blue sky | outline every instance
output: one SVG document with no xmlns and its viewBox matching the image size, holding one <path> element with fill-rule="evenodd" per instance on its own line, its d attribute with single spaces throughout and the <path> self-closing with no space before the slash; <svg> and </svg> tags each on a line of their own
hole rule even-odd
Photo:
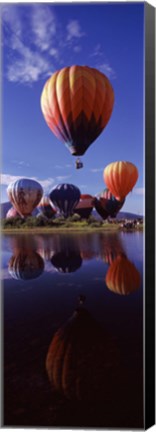
<svg viewBox="0 0 156 432">
<path fill-rule="evenodd" d="M 127 197 L 123 210 L 143 214 L 144 187 L 143 172 L 143 93 L 144 7 L 144 3 L 60 4 L 45 4 L 41 3 L 21 4 L 6 4 L 1 6 L 2 14 L 2 122 L 3 126 L 2 135 L 2 202 L 7 200 L 6 188 L 9 183 L 19 177 L 29 177 L 37 179 L 43 186 L 46 193 L 50 191 L 55 184 L 64 182 L 76 184 L 83 193 L 98 194 L 105 186 L 103 180 L 103 169 L 109 163 L 118 160 L 127 160 L 133 162 L 139 169 L 139 178 L 135 188 Z M 96 67 L 107 75 L 110 80 L 115 92 L 115 103 L 112 116 L 106 128 L 97 140 L 92 144 L 83 157 L 84 168 L 80 170 L 75 170 L 75 158 L 69 152 L 62 142 L 55 137 L 45 123 L 40 107 L 40 97 L 44 84 L 49 76 L 55 71 L 71 64 L 85 65 Z"/>
</svg>

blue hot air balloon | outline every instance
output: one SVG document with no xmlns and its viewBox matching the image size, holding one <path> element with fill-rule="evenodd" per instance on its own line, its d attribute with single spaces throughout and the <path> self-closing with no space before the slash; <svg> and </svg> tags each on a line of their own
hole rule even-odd
<svg viewBox="0 0 156 432">
<path fill-rule="evenodd" d="M 59 184 L 52 190 L 49 196 L 52 202 L 60 211 L 64 216 L 66 218 L 71 215 L 72 215 L 74 209 L 78 203 L 79 201 L 81 192 L 80 191 L 77 187 L 71 184 Z"/>
</svg>

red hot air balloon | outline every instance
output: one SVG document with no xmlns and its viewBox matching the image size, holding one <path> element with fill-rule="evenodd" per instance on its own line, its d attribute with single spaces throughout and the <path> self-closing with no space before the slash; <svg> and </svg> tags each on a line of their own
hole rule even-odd
<svg viewBox="0 0 156 432">
<path fill-rule="evenodd" d="M 41 186 L 37 181 L 30 179 L 21 178 L 20 180 L 14 181 L 16 182 L 10 184 L 7 190 L 7 191 L 10 201 L 13 205 L 19 214 L 23 217 L 29 216 L 35 208 L 39 203 L 41 199 L 43 194 L 43 190 Z"/>
<path fill-rule="evenodd" d="M 111 116 L 114 103 L 114 93 L 111 85 L 107 77 L 97 69 L 85 66 L 75 66 L 66 67 L 54 73 L 47 81 L 43 89 L 41 97 L 41 108 L 46 122 L 57 138 L 64 142 L 72 155 L 78 156 L 83 155 L 88 148 L 97 138 L 106 126 Z"/>
<path fill-rule="evenodd" d="M 75 208 L 74 213 L 78 214 L 81 218 L 88 218 L 90 215 L 93 209 L 94 203 L 94 199 L 91 195 L 87 194 L 82 194 L 80 197 L 80 198 L 79 202 Z"/>
<path fill-rule="evenodd" d="M 56 213 L 56 210 L 52 204 L 50 200 L 48 195 L 44 195 L 41 200 L 38 206 L 38 210 L 41 212 L 38 214 L 41 214 L 47 218 L 49 219 L 53 218 Z"/>
</svg>

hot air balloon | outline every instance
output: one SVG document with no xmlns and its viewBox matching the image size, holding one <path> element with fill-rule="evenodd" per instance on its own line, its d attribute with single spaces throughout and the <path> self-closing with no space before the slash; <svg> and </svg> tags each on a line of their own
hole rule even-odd
<svg viewBox="0 0 156 432">
<path fill-rule="evenodd" d="M 86 309 L 78 307 L 72 316 L 55 334 L 49 347 L 46 359 L 46 368 L 49 379 L 53 388 L 68 399 L 77 401 L 90 401 L 94 402 L 101 401 L 111 403 L 114 396 L 117 397 L 118 390 L 118 385 L 117 381 L 119 374 L 117 370 L 118 366 L 119 354 L 117 346 L 113 337 L 104 331 L 99 324 Z"/>
<path fill-rule="evenodd" d="M 8 195 L 11 202 L 19 214 L 23 217 L 29 216 L 35 208 L 39 203 L 41 199 L 43 194 L 43 190 L 41 186 L 37 181 L 30 179 L 21 178 L 20 180 L 14 181 L 16 182 L 10 184 L 7 190 Z"/>
<path fill-rule="evenodd" d="M 125 202 L 125 198 L 121 201 L 116 200 L 116 199 L 109 190 L 108 188 L 104 189 L 100 194 L 98 194 L 97 198 L 100 202 L 101 205 L 104 211 L 105 210 L 107 212 L 108 216 L 111 216 L 112 218 L 116 217 L 116 216 L 119 211 L 123 206 Z"/>
<path fill-rule="evenodd" d="M 21 250 L 21 252 L 17 253 L 11 257 L 10 261 L 9 262 L 8 270 L 12 278 L 20 280 L 26 280 L 33 279 L 39 277 L 42 273 L 44 269 L 44 262 L 40 255 L 36 252 L 32 250 Z"/>
<path fill-rule="evenodd" d="M 49 196 L 54 206 L 58 207 L 60 211 L 64 216 L 66 218 L 72 214 L 74 209 L 78 203 L 80 198 L 80 190 L 75 186 L 71 184 L 58 184 L 52 191 Z"/>
<path fill-rule="evenodd" d="M 138 289 L 140 286 L 141 281 L 140 274 L 136 268 L 133 263 L 130 262 L 124 254 L 119 254 L 117 258 L 113 261 L 108 270 L 106 276 L 106 284 L 109 289 L 113 292 L 118 294 L 125 295 L 129 294 Z"/>
<path fill-rule="evenodd" d="M 6 219 L 18 217 L 20 217 L 19 213 L 17 211 L 14 207 L 11 207 L 8 211 L 6 215 Z"/>
<path fill-rule="evenodd" d="M 98 198 L 94 197 L 94 206 L 99 215 L 103 218 L 103 220 L 107 219 L 108 218 L 108 214 L 104 207 L 102 203 Z"/>
<path fill-rule="evenodd" d="M 93 203 L 94 199 L 91 195 L 87 194 L 83 194 L 80 196 L 80 200 L 79 202 L 75 208 L 74 213 L 78 214 L 81 218 L 83 218 L 87 219 L 90 215 L 93 209 L 94 204 Z"/>
<path fill-rule="evenodd" d="M 130 162 L 122 161 L 118 161 L 108 165 L 104 170 L 104 174 L 103 175 L 105 184 L 116 199 L 116 200 L 123 201 L 124 199 L 127 195 L 132 190 L 135 185 L 138 178 L 138 171 L 135 165 Z"/>
<path fill-rule="evenodd" d="M 38 206 L 38 209 L 40 213 L 39 212 L 39 216 L 41 214 L 47 218 L 49 219 L 53 218 L 56 213 L 56 210 L 52 204 L 50 200 L 48 195 L 44 195 L 41 200 Z"/>
<path fill-rule="evenodd" d="M 70 67 L 66 67 L 54 73 L 47 81 L 43 89 L 41 97 L 41 108 L 46 122 L 57 138 L 64 142 L 72 155 L 78 156 L 83 155 L 88 148 L 96 139 L 101 133 L 107 124 L 111 116 L 114 102 L 114 93 L 111 85 L 107 77 L 97 69 L 86 66 L 79 66 L 75 65 Z"/>
</svg>

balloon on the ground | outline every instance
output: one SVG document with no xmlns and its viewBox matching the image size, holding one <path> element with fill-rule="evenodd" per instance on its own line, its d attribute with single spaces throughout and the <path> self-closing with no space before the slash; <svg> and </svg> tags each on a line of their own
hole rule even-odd
<svg viewBox="0 0 156 432">
<path fill-rule="evenodd" d="M 101 133 L 107 124 L 111 116 L 114 103 L 114 91 L 107 77 L 97 69 L 86 66 L 75 66 L 66 67 L 56 72 L 49 78 L 44 86 L 41 97 L 41 107 L 46 123 L 59 140 L 63 141 L 66 146 L 73 155 L 83 155 L 87 149 L 96 139 Z"/>
<path fill-rule="evenodd" d="M 8 211 L 6 215 L 6 219 L 20 217 L 20 215 L 14 207 L 12 206 Z"/>
<path fill-rule="evenodd" d="M 102 218 L 104 220 L 108 218 L 108 214 L 100 200 L 96 197 L 94 197 L 94 206 L 97 212 Z"/>
<path fill-rule="evenodd" d="M 72 215 L 74 209 L 78 203 L 80 198 L 80 190 L 75 186 L 71 184 L 59 184 L 52 190 L 49 196 L 52 203 L 56 207 L 57 207 L 64 216 L 65 217 Z"/>
<path fill-rule="evenodd" d="M 56 213 L 56 210 L 52 204 L 48 195 L 44 195 L 41 200 L 38 206 L 38 209 L 40 213 L 39 214 L 43 215 L 47 218 L 49 219 L 53 218 Z"/>
<path fill-rule="evenodd" d="M 100 194 L 99 193 L 97 197 L 101 204 L 101 205 L 103 208 L 108 214 L 108 216 L 115 217 L 116 217 L 117 213 L 120 211 L 123 206 L 125 202 L 125 198 L 121 201 L 117 200 L 109 190 L 108 188 L 105 189 Z"/>
<path fill-rule="evenodd" d="M 141 279 L 139 271 L 136 268 L 132 262 L 130 262 L 124 254 L 120 254 L 112 263 L 109 268 L 107 272 L 105 282 L 106 280 L 106 284 L 110 291 L 122 295 L 127 295 L 135 291 L 140 287 Z"/>
<path fill-rule="evenodd" d="M 81 194 L 79 202 L 75 208 L 74 213 L 78 214 L 81 218 L 85 218 L 87 219 L 90 215 L 93 209 L 94 203 L 94 199 L 91 195 L 87 194 Z"/>
<path fill-rule="evenodd" d="M 103 178 L 104 176 L 104 181 L 107 187 L 117 200 L 122 201 L 127 195 L 132 190 L 136 183 L 138 178 L 138 170 L 137 168 L 133 163 L 124 161 L 117 161 L 112 163 L 111 163 L 104 169 Z"/>
<path fill-rule="evenodd" d="M 36 181 L 31 179 L 22 178 L 10 184 L 7 190 L 8 196 L 11 202 L 19 214 L 24 217 L 31 215 L 32 212 L 39 203 L 41 199 L 43 194 L 43 190 L 41 185 Z"/>
</svg>

